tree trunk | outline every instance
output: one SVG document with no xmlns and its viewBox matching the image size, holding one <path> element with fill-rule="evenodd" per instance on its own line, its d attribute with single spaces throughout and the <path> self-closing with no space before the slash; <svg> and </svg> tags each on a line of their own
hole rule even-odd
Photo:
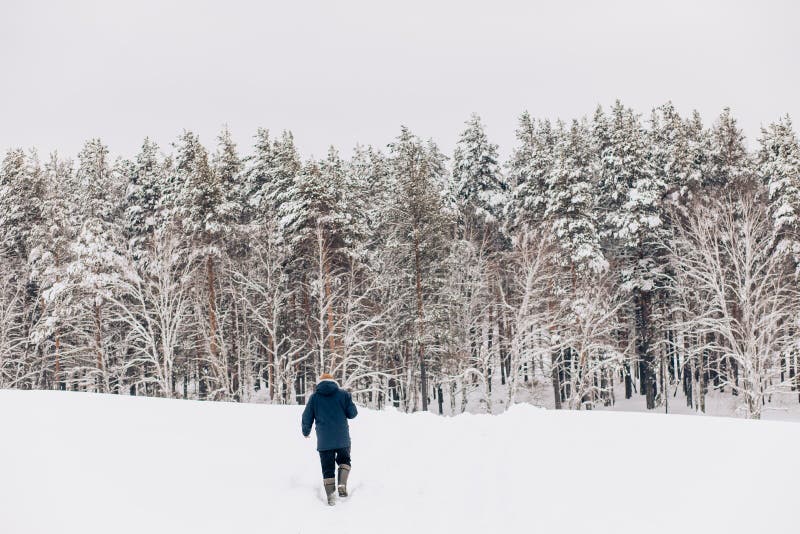
<svg viewBox="0 0 800 534">
<path fill-rule="evenodd" d="M 325 262 L 325 295 L 327 311 L 327 320 L 329 343 L 329 347 L 332 357 L 335 353 L 336 345 L 335 347 L 334 328 L 334 313 L 331 301 L 330 267 L 328 262 Z M 332 364 L 332 367 L 335 367 L 335 360 Z"/>
<path fill-rule="evenodd" d="M 415 274 L 416 282 L 417 310 L 419 363 L 420 365 L 420 387 L 422 394 L 422 411 L 428 411 L 426 364 L 425 366 L 423 338 L 423 313 L 422 288 L 420 266 L 420 254 L 418 237 L 415 231 L 414 240 Z"/>
<path fill-rule="evenodd" d="M 559 352 L 555 350 L 551 352 L 551 367 L 552 381 L 554 393 L 555 409 L 559 410 L 562 408 L 561 387 L 559 369 L 560 361 L 559 363 L 560 358 L 555 355 Z"/>
<path fill-rule="evenodd" d="M 640 386 L 641 392 L 646 398 L 646 409 L 655 409 L 656 380 L 653 356 L 650 345 L 650 315 L 651 293 L 637 288 L 634 292 L 634 301 L 636 320 L 636 343 L 637 355 L 640 366 Z"/>
<path fill-rule="evenodd" d="M 104 362 L 104 356 L 102 350 L 102 326 L 100 312 L 100 306 L 95 302 L 93 306 L 94 310 L 93 316 L 95 325 L 95 341 L 96 363 L 97 368 L 100 374 L 97 382 L 99 391 L 103 392 L 107 392 L 107 379 Z"/>
<path fill-rule="evenodd" d="M 275 349 L 272 335 L 268 334 L 268 341 L 267 345 L 270 349 L 267 358 L 267 384 L 270 402 L 274 402 L 275 396 L 275 379 L 274 375 L 275 369 L 274 370 L 275 362 Z"/>
<path fill-rule="evenodd" d="M 209 254 L 206 261 L 207 273 L 208 295 L 209 331 L 209 350 L 211 361 L 217 361 L 218 356 L 217 335 L 217 319 L 215 307 L 215 278 L 213 260 L 212 256 Z M 204 400 L 207 396 L 209 391 L 209 385 L 208 381 L 209 369 L 208 362 L 201 362 L 198 369 L 199 373 L 199 397 Z"/>
</svg>

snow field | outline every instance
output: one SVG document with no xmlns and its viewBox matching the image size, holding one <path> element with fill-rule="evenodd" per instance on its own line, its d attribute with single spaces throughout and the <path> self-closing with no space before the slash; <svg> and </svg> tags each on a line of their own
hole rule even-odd
<svg viewBox="0 0 800 534">
<path fill-rule="evenodd" d="M 0 402 L 4 423 L 0 444 L 3 472 L 0 482 L 0 530 L 3 534 L 174 533 L 325 533 L 532 532 L 553 533 L 796 532 L 796 492 L 800 461 L 794 450 L 800 441 L 800 424 L 674 415 L 551 411 L 518 404 L 500 416 L 466 415 L 450 418 L 364 409 L 351 424 L 353 468 L 350 481 L 351 496 L 331 508 L 325 505 L 314 439 L 306 440 L 300 434 L 301 407 L 213 403 L 56 392 L 0 391 Z"/>
</svg>

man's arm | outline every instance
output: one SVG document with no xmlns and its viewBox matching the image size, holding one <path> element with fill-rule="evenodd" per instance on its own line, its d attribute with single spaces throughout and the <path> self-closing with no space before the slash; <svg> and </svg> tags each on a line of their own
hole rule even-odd
<svg viewBox="0 0 800 534">
<path fill-rule="evenodd" d="M 311 431 L 312 425 L 314 421 L 314 410 L 313 406 L 314 402 L 314 394 L 312 394 L 303 412 L 302 419 L 301 427 L 302 433 L 305 437 L 308 437 Z"/>
<path fill-rule="evenodd" d="M 347 392 L 347 402 L 345 412 L 347 419 L 354 419 L 357 415 L 357 409 L 355 405 L 352 400 L 352 396 L 351 393 Z"/>
</svg>

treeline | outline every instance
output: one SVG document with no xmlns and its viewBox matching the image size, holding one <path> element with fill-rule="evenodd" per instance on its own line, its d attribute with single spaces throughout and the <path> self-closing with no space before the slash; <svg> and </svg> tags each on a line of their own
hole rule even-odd
<svg viewBox="0 0 800 534">
<path fill-rule="evenodd" d="M 184 132 L 166 152 L 147 138 L 135 158 L 112 160 L 101 140 L 89 140 L 75 160 L 18 149 L 6 152 L 0 171 L 0 387 L 88 391 L 214 400 L 301 403 L 321 372 L 331 372 L 362 404 L 458 413 L 477 395 L 487 410 L 546 390 L 556 408 L 585 409 L 615 403 L 615 394 L 642 395 L 651 410 L 676 398 L 701 411 L 711 387 L 731 393 L 748 416 L 757 418 L 775 395 L 798 396 L 798 263 L 800 259 L 800 147 L 788 116 L 763 129 L 752 152 L 728 109 L 708 128 L 696 113 L 682 118 L 669 102 L 645 117 L 618 103 L 588 119 L 552 122 L 521 115 L 510 161 L 501 162 L 477 115 L 469 119 L 451 158 L 405 128 L 386 149 L 357 147 L 347 160 L 332 147 L 324 160 L 302 160 L 288 131 L 276 136 L 259 129 L 250 156 L 242 158 L 226 129 L 219 136 L 211 153 L 192 132 Z"/>
</svg>

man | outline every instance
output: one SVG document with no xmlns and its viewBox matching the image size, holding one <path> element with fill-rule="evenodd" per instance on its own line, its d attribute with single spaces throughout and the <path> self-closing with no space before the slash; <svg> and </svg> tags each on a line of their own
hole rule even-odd
<svg viewBox="0 0 800 534">
<path fill-rule="evenodd" d="M 317 448 L 319 452 L 323 476 L 323 482 L 329 505 L 335 505 L 336 481 L 334 477 L 335 464 L 339 464 L 338 475 L 338 494 L 342 497 L 347 497 L 347 480 L 351 467 L 350 450 L 351 444 L 348 420 L 356 417 L 357 413 L 351 394 L 338 386 L 332 375 L 325 373 L 321 377 L 313 393 L 309 399 L 302 416 L 302 434 L 308 438 L 314 422 L 317 438 Z"/>
</svg>

